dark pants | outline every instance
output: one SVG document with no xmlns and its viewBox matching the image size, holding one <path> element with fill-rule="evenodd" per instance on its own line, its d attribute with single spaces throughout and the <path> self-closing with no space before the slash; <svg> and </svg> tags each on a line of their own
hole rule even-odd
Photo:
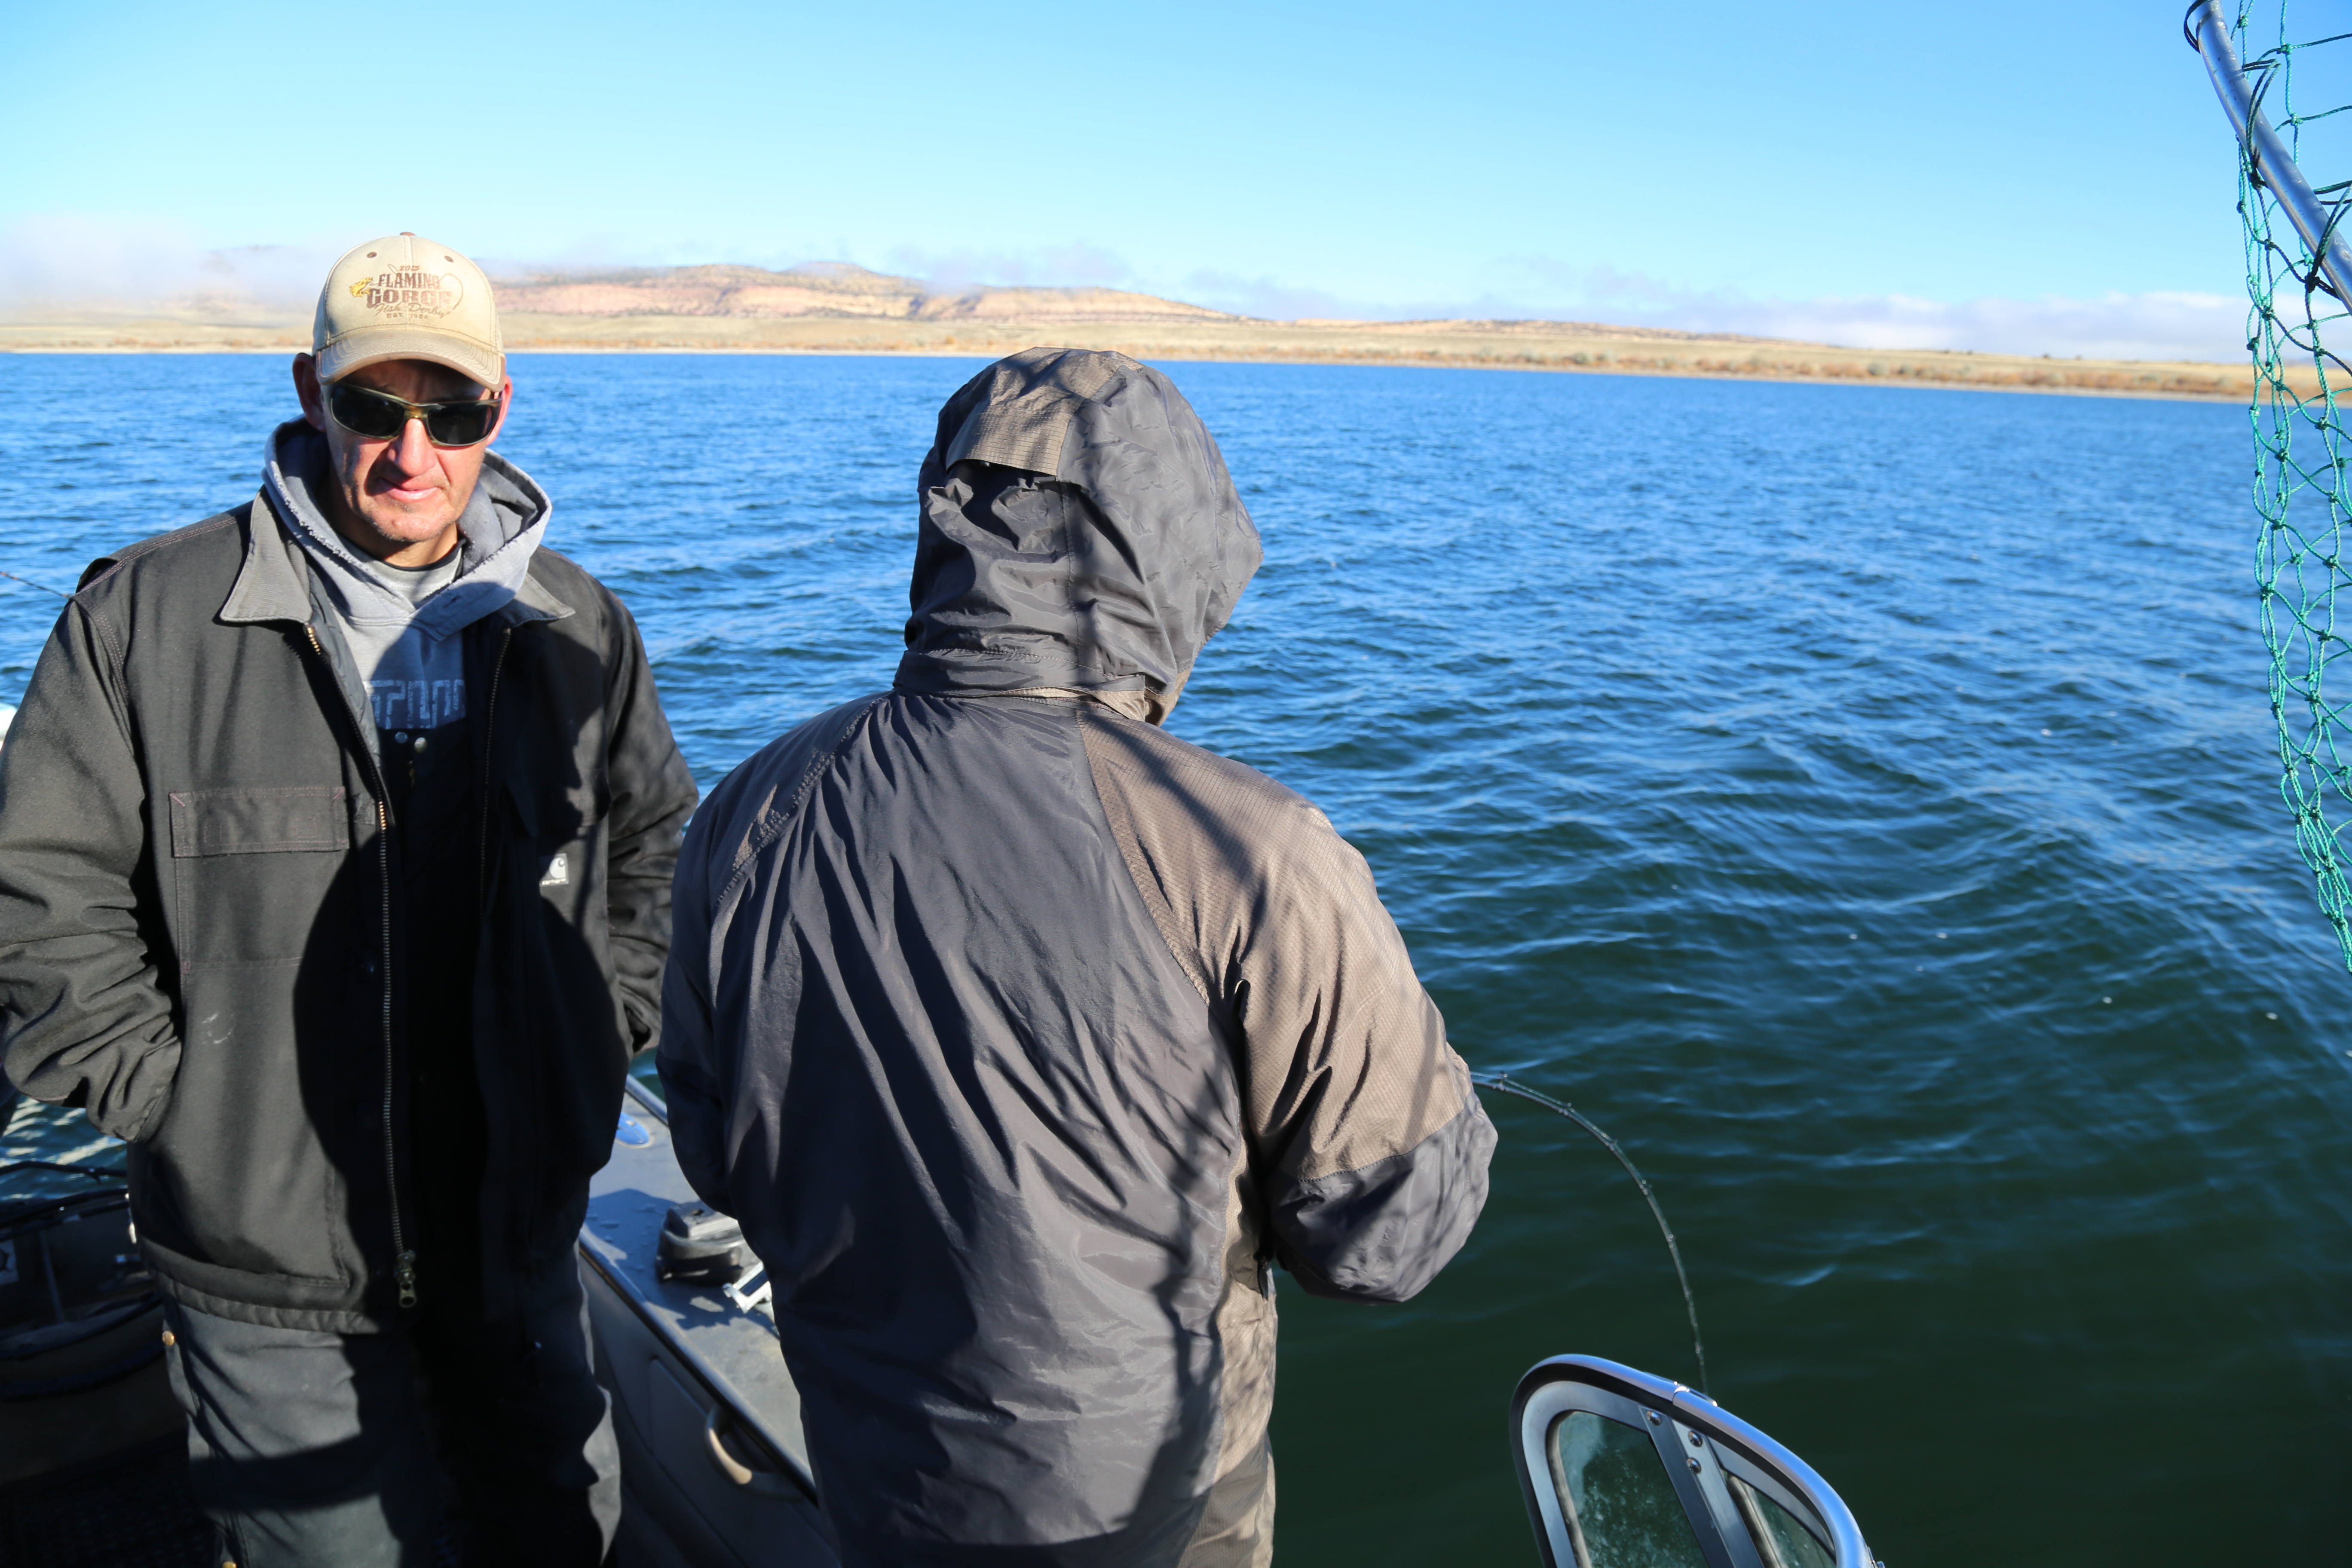
<svg viewBox="0 0 2352 1568">
<path fill-rule="evenodd" d="M 223 1556 L 246 1568 L 425 1568 L 446 1533 L 463 1563 L 593 1568 L 606 1557 L 621 1510 L 617 1453 L 605 1394 L 593 1378 L 583 1297 L 575 1272 L 562 1269 L 519 1318 L 493 1322 L 423 1314 L 392 1332 L 355 1335 L 257 1326 L 167 1304 L 171 1384 L 189 1418 L 192 1478 L 200 1505 L 223 1533 Z"/>
</svg>

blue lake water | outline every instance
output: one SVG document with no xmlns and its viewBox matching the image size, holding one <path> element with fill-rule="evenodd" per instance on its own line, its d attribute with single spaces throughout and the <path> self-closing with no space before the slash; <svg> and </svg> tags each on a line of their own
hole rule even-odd
<svg viewBox="0 0 2352 1568">
<path fill-rule="evenodd" d="M 1894 1565 L 2344 1561 L 2352 1522 L 2352 990 L 2311 899 L 2276 792 L 2253 595 L 2246 415 L 2227 405 L 1451 370 L 1169 364 L 1219 439 L 1265 539 L 1267 564 L 1202 662 L 1170 728 L 1301 789 L 1367 854 L 1465 1056 L 1568 1096 L 1619 1137 L 1655 1184 L 1689 1259 L 1718 1397 L 1805 1454 L 1843 1492 Z M 800 718 L 887 681 L 900 644 L 917 468 L 938 405 L 979 363 L 954 359 L 517 356 L 518 405 L 503 447 L 558 498 L 551 542 L 600 574 L 638 614 L 680 742 L 705 784 Z M 1503 1430 L 1517 1374 L 1543 1354 L 1580 1350 L 1689 1378 L 1690 1350 L 1665 1254 L 1631 1184 L 1566 1122 L 1506 1101 L 1491 1207 L 1463 1258 L 1412 1304 L 1364 1310 L 1286 1293 L 1276 1437 L 1284 1565 L 1532 1563 Z M 66 588 L 92 555 L 237 503 L 256 488 L 263 435 L 293 404 L 275 357 L 0 357 L 0 569 Z M 57 601 L 0 579 L 0 703 L 22 691 Z"/>
</svg>

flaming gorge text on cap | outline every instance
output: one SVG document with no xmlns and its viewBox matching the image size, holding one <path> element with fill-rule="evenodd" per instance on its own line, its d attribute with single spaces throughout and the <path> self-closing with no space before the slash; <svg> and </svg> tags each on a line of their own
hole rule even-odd
<svg viewBox="0 0 2352 1568">
<path fill-rule="evenodd" d="M 503 348 L 489 283 L 480 268 L 457 250 L 411 233 L 368 241 L 345 254 L 332 268 L 318 302 L 312 344 L 320 379 L 328 383 L 363 366 L 394 359 L 421 359 L 446 366 L 495 391 L 503 377 Z"/>
</svg>

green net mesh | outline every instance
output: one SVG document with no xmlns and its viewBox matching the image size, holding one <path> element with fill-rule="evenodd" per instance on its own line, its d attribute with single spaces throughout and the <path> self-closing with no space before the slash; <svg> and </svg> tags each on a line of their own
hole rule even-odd
<svg viewBox="0 0 2352 1568">
<path fill-rule="evenodd" d="M 2318 900 L 2352 966 L 2352 847 L 2344 840 L 2352 808 L 2352 667 L 2339 668 L 2352 653 L 2352 593 L 2346 593 L 2339 624 L 2338 593 L 2352 588 L 2352 484 L 2345 407 L 2352 379 L 2342 353 L 2352 347 L 2352 311 L 2335 295 L 2293 223 L 2241 158 L 2239 184 L 2251 307 L 2249 339 L 2255 375 L 2252 423 L 2257 456 L 2254 498 L 2262 523 L 2258 556 L 2260 616 L 2270 657 L 2270 695 L 2280 744 L 2282 794 L 2293 812 L 2299 851 L 2315 877 Z M 2274 12 L 2242 6 L 2233 29 L 2250 84 L 2309 183 L 2340 218 L 2352 181 L 2329 181 L 2352 167 L 2352 32 L 2297 41 L 2282 4 Z"/>
</svg>

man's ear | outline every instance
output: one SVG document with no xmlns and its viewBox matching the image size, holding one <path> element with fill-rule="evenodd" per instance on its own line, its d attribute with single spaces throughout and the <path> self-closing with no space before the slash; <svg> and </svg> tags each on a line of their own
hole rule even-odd
<svg viewBox="0 0 2352 1568">
<path fill-rule="evenodd" d="M 323 433 L 325 429 L 325 410 L 314 357 L 309 353 L 299 353 L 294 357 L 291 365 L 292 377 L 304 416 L 308 423 Z"/>
<path fill-rule="evenodd" d="M 497 421 L 489 437 L 486 438 L 484 445 L 494 444 L 502 429 L 511 410 L 514 389 L 510 376 L 502 376 L 497 394 L 500 401 L 500 408 Z"/>
</svg>

